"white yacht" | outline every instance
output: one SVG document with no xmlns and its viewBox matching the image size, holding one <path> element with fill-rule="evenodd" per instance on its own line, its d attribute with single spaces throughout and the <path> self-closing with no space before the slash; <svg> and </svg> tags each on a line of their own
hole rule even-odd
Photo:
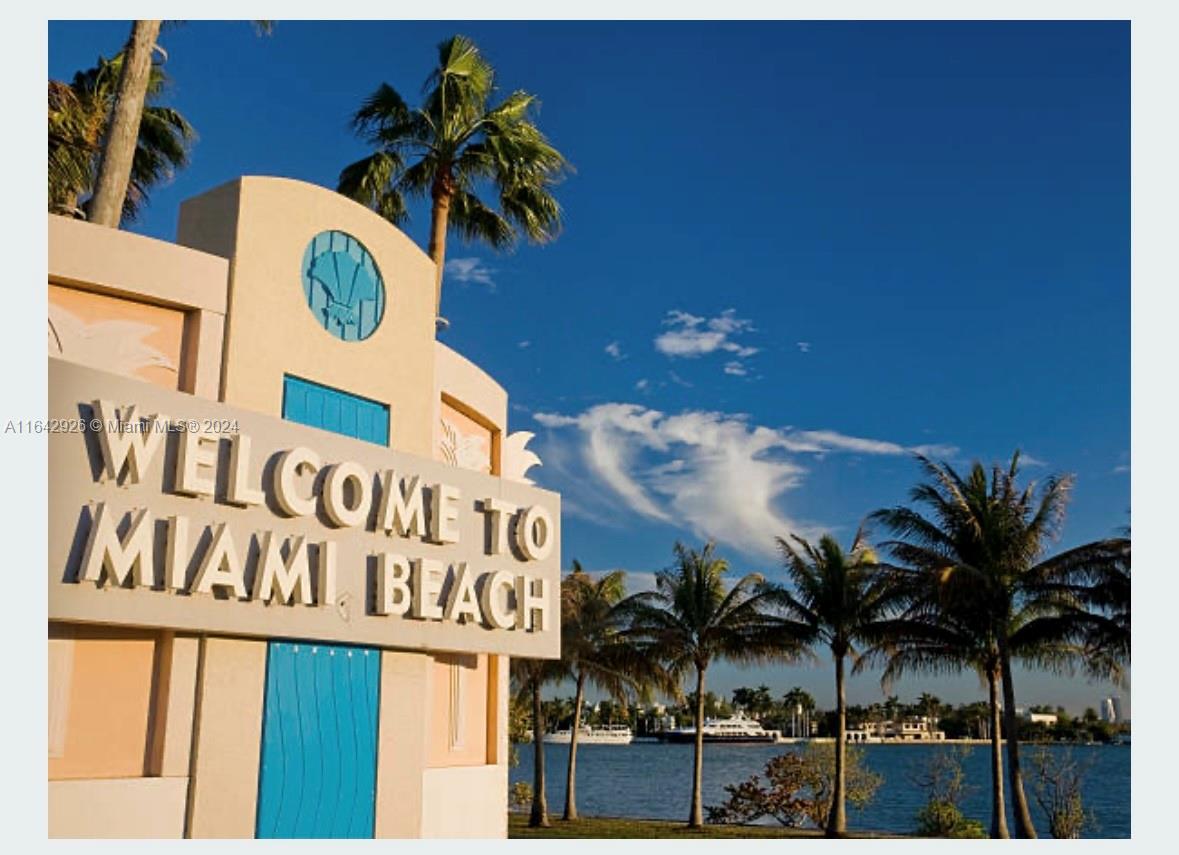
<svg viewBox="0 0 1179 855">
<path fill-rule="evenodd" d="M 584 725 L 579 729 L 578 744 L 627 745 L 632 742 L 633 734 L 629 726 L 625 725 L 606 725 L 595 727 Z M 572 735 L 570 728 L 545 734 L 543 742 L 551 744 L 570 744 Z"/>
<path fill-rule="evenodd" d="M 724 719 L 711 718 L 705 720 L 703 731 L 703 742 L 736 744 L 753 743 L 776 743 L 780 737 L 780 731 L 764 729 L 759 721 L 746 717 L 741 711 L 735 715 Z M 696 730 L 694 726 L 666 730 L 659 734 L 661 740 L 674 743 L 695 742 Z"/>
</svg>

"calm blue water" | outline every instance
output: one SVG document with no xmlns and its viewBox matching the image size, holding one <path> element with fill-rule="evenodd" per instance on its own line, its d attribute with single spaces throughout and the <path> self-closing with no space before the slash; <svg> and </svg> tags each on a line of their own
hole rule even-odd
<svg viewBox="0 0 1179 855">
<path fill-rule="evenodd" d="M 617 816 L 686 820 L 689 809 L 693 745 L 643 744 L 624 746 L 579 745 L 577 771 L 578 810 L 584 815 Z M 902 833 L 912 832 L 915 815 L 924 802 L 924 793 L 911 783 L 912 774 L 920 768 L 932 752 L 947 749 L 934 746 L 864 745 L 864 764 L 885 778 L 872 803 L 861 812 L 849 808 L 849 824 L 854 828 Z M 1086 772 L 1084 802 L 1096 815 L 1098 827 L 1086 833 L 1093 837 L 1130 837 L 1130 748 L 1126 746 L 1071 746 L 1076 760 L 1093 763 Z M 713 745 L 705 745 L 703 794 L 705 805 L 724 802 L 724 785 L 737 783 L 763 771 L 767 760 L 794 747 Z M 963 813 L 989 827 L 989 747 L 975 744 L 963 764 L 970 787 L 962 803 Z M 559 816 L 563 807 L 568 746 L 546 745 L 547 794 L 550 811 Z M 521 763 L 510 771 L 510 781 L 532 781 L 533 748 L 530 744 L 517 746 Z M 1037 828 L 1048 837 L 1047 822 L 1025 781 Z M 1031 746 L 1021 753 L 1026 774 Z"/>
</svg>

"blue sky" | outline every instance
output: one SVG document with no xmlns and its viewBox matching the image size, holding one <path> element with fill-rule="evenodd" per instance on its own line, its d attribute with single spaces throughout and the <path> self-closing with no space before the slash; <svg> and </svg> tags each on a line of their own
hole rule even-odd
<svg viewBox="0 0 1179 855">
<path fill-rule="evenodd" d="M 577 558 L 589 569 L 625 568 L 639 585 L 670 561 L 672 542 L 716 537 L 736 570 L 777 574 L 772 536 L 831 531 L 847 541 L 866 512 L 903 501 L 919 473 L 909 454 L 919 447 L 957 464 L 1008 458 L 1017 446 L 1028 456 L 1027 478 L 1074 472 L 1077 483 L 1061 547 L 1108 535 L 1130 521 L 1129 24 L 1104 22 L 820 23 L 277 23 L 272 37 L 258 38 L 248 24 L 191 22 L 167 28 L 162 38 L 173 83 L 168 98 L 200 132 L 190 167 L 158 191 L 134 231 L 173 240 L 179 201 L 242 174 L 280 174 L 333 187 L 340 168 L 366 152 L 347 129 L 348 114 L 383 80 L 415 101 L 439 41 L 458 31 L 473 37 L 498 70 L 501 86 L 540 95 L 539 124 L 577 169 L 558 190 L 567 225 L 558 242 L 502 255 L 452 239 L 443 311 L 453 323 L 446 342 L 489 370 L 511 392 L 511 430 L 531 430 L 544 465 L 533 477 L 563 495 L 564 562 Z M 127 33 L 125 22 L 50 23 L 49 76 L 63 78 L 118 50 Z M 830 704 L 831 667 L 714 670 L 714 689 L 764 682 L 777 692 L 799 684 Z M 1030 673 L 1017 677 L 1020 701 L 1093 707 L 1109 687 Z M 893 690 L 904 699 L 928 689 L 953 702 L 983 697 L 974 677 L 903 682 Z M 877 701 L 882 693 L 871 675 L 853 681 L 851 702 Z M 407 232 L 424 246 L 429 213 L 419 205 Z"/>
</svg>

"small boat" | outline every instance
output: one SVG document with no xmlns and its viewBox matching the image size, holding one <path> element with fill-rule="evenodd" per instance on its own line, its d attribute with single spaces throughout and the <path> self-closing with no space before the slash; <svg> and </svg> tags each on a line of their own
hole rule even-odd
<svg viewBox="0 0 1179 855">
<path fill-rule="evenodd" d="M 777 730 L 767 730 L 757 721 L 739 712 L 735 715 L 724 719 L 706 719 L 703 728 L 703 741 L 707 743 L 751 744 L 776 743 L 782 734 Z M 664 731 L 658 735 L 662 741 L 673 743 L 690 743 L 696 740 L 696 730 L 694 726 Z"/>
<path fill-rule="evenodd" d="M 588 725 L 584 725 L 579 729 L 578 744 L 627 745 L 633 741 L 633 734 L 630 727 L 626 725 L 607 725 L 595 727 Z M 562 729 L 545 734 L 543 742 L 550 744 L 570 744 L 572 737 L 571 729 Z"/>
</svg>

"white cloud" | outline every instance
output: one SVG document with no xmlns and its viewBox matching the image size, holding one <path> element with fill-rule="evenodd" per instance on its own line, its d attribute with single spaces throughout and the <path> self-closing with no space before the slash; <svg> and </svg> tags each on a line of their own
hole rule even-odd
<svg viewBox="0 0 1179 855">
<path fill-rule="evenodd" d="M 773 537 L 791 532 L 816 537 L 819 527 L 789 515 L 782 500 L 802 483 L 808 471 L 800 456 L 842 452 L 875 455 L 901 455 L 917 450 L 892 442 L 844 435 L 834 431 L 801 431 L 752 425 L 744 415 L 690 410 L 673 416 L 632 403 L 609 403 L 594 406 L 575 416 L 547 413 L 534 414 L 537 421 L 552 430 L 545 447 L 560 446 L 564 461 L 570 463 L 570 448 L 580 455 L 583 473 L 566 466 L 567 483 L 559 485 L 581 505 L 602 499 L 586 499 L 582 488 L 604 487 L 610 516 L 617 516 L 617 503 L 641 517 L 689 530 L 698 537 L 717 539 L 752 556 L 767 558 L 774 556 Z"/>
<path fill-rule="evenodd" d="M 496 285 L 491 275 L 496 272 L 484 264 L 482 260 L 476 257 L 454 258 L 447 260 L 444 270 L 445 277 L 450 281 L 465 284 L 477 284 L 486 286 L 494 292 Z"/>
<path fill-rule="evenodd" d="M 531 346 L 531 340 L 522 340 L 517 343 L 517 347 L 521 349 L 525 349 Z"/>
<path fill-rule="evenodd" d="M 643 378 L 636 382 L 635 387 L 636 391 L 645 391 L 648 389 L 650 384 L 648 379 Z"/>
<path fill-rule="evenodd" d="M 668 312 L 662 324 L 669 328 L 654 339 L 654 346 L 661 353 L 672 358 L 694 358 L 720 351 L 742 359 L 752 356 L 758 352 L 758 348 L 741 344 L 733 339 L 753 330 L 752 322 L 746 319 L 737 318 L 734 309 L 729 309 L 712 318 L 699 317 L 677 309 Z"/>
<path fill-rule="evenodd" d="M 1129 473 L 1131 469 L 1129 464 L 1121 464 L 1113 467 L 1112 473 L 1117 474 L 1124 474 Z"/>
<path fill-rule="evenodd" d="M 809 353 L 812 346 L 810 342 L 804 341 L 797 341 L 796 345 L 801 353 Z"/>
<path fill-rule="evenodd" d="M 1020 455 L 1020 463 L 1022 466 L 1039 467 L 1043 467 L 1048 465 L 1046 461 L 1042 460 L 1031 455 L 1021 452 Z"/>
<path fill-rule="evenodd" d="M 723 369 L 725 374 L 735 376 L 746 376 L 748 372 L 744 364 L 735 360 L 726 363 Z"/>
<path fill-rule="evenodd" d="M 620 343 L 617 341 L 612 341 L 605 346 L 604 351 L 615 360 L 618 361 L 624 358 Z"/>
</svg>

